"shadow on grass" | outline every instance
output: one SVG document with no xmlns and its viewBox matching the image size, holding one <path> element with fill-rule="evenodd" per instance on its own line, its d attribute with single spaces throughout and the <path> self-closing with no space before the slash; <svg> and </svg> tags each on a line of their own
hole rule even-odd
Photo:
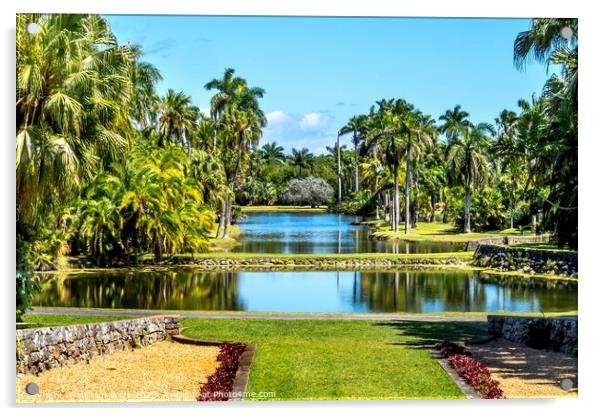
<svg viewBox="0 0 602 416">
<path fill-rule="evenodd" d="M 403 321 L 380 322 L 374 325 L 389 327 L 397 331 L 400 338 L 399 342 L 390 343 L 393 345 L 400 345 L 417 349 L 423 349 L 425 344 L 431 344 L 445 340 L 454 342 L 467 341 L 487 335 L 487 323 L 483 322 L 462 322 L 458 321 L 444 322 L 437 322 Z"/>
</svg>

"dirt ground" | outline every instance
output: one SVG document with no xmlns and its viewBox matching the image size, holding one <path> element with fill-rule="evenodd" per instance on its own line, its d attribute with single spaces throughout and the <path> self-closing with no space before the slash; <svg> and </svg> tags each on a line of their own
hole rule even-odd
<svg viewBox="0 0 602 416">
<path fill-rule="evenodd" d="M 505 397 L 510 398 L 552 398 L 577 397 L 577 383 L 578 377 L 577 357 L 556 352 L 534 349 L 502 339 L 498 339 L 484 344 L 470 345 L 469 350 L 473 353 L 473 357 L 487 366 L 491 372 L 494 379 L 499 381 Z M 566 391 L 560 387 L 562 379 L 570 379 L 574 387 Z"/>
<path fill-rule="evenodd" d="M 145 347 L 96 357 L 88 363 L 83 362 L 69 367 L 53 368 L 42 373 L 38 376 L 30 375 L 17 379 L 17 403 L 38 402 L 88 402 L 111 401 L 115 402 L 132 401 L 194 401 L 199 393 L 201 384 L 206 382 L 208 377 L 215 372 L 219 364 L 216 360 L 220 347 L 188 345 L 165 341 Z M 31 395 L 26 393 L 25 386 L 32 382 L 39 386 L 39 394 Z"/>
</svg>

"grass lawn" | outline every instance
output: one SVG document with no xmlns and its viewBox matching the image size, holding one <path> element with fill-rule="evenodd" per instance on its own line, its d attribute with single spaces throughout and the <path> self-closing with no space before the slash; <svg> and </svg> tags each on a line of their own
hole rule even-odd
<svg viewBox="0 0 602 416">
<path fill-rule="evenodd" d="M 465 233 L 458 232 L 456 228 L 451 224 L 438 222 L 418 222 L 417 227 L 409 230 L 409 234 L 405 235 L 403 230 L 404 226 L 403 222 L 399 224 L 400 231 L 394 232 L 390 230 L 390 224 L 381 222 L 372 234 L 375 238 L 390 239 L 397 239 L 409 241 L 463 243 L 479 238 L 494 237 L 498 237 L 508 235 L 521 235 L 520 231 L 516 229 L 509 229 L 498 231 L 478 233 L 479 232 Z M 522 235 L 532 235 L 527 230 Z"/>
<path fill-rule="evenodd" d="M 525 248 L 553 251 L 559 251 L 570 252 L 574 250 L 566 249 L 560 249 L 556 244 L 552 243 L 523 243 L 519 244 L 513 244 L 508 247 L 512 247 Z"/>
<path fill-rule="evenodd" d="M 241 206 L 242 213 L 253 212 L 315 212 L 313 213 L 322 212 L 326 212 L 327 208 L 326 206 L 315 207 L 307 206 L 273 205 L 275 206 Z"/>
<path fill-rule="evenodd" d="M 271 253 L 243 253 L 219 252 L 199 253 L 195 254 L 195 258 L 243 259 L 266 258 L 284 260 L 309 260 L 332 259 L 339 259 L 341 260 L 350 259 L 448 259 L 452 258 L 459 259 L 472 259 L 474 252 L 458 251 L 460 252 L 432 253 L 395 254 L 389 253 L 351 253 L 307 254 L 293 254 Z M 190 254 L 182 254 L 175 257 L 190 257 Z"/>
<path fill-rule="evenodd" d="M 182 321 L 183 335 L 207 339 L 240 341 L 257 344 L 257 354 L 253 363 L 248 390 L 252 392 L 276 392 L 276 400 L 357 399 L 409 399 L 464 398 L 463 394 L 423 347 L 425 341 L 445 339 L 462 340 L 486 333 L 486 324 L 476 323 L 391 321 L 295 320 L 291 321 L 256 319 L 251 320 L 186 318 Z"/>
</svg>

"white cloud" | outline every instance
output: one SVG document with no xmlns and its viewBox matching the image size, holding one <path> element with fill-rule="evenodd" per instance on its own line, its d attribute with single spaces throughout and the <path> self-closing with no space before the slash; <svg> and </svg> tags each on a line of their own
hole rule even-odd
<svg viewBox="0 0 602 416">
<path fill-rule="evenodd" d="M 210 108 L 208 107 L 206 108 L 199 108 L 200 112 L 206 117 L 210 117 Z"/>
<path fill-rule="evenodd" d="M 312 131 L 319 130 L 323 128 L 328 124 L 329 120 L 327 116 L 323 114 L 315 112 L 311 112 L 313 113 L 308 113 L 303 116 L 300 123 L 300 127 L 304 130 Z"/>
<path fill-rule="evenodd" d="M 269 124 L 276 124 L 283 123 L 289 120 L 290 118 L 287 114 L 281 111 L 273 111 L 271 112 L 266 114 L 266 118 L 267 118 Z"/>
</svg>

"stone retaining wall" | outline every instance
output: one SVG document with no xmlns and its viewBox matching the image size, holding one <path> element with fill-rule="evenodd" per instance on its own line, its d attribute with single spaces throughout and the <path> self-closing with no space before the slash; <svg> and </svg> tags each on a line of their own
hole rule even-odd
<svg viewBox="0 0 602 416">
<path fill-rule="evenodd" d="M 263 257 L 259 258 L 198 258 L 194 260 L 187 259 L 183 264 L 193 264 L 200 269 L 221 270 L 239 270 L 249 269 L 260 270 L 287 269 L 292 270 L 296 269 L 303 270 L 385 270 L 399 267 L 410 268 L 419 268 L 425 265 L 465 265 L 471 259 L 450 257 L 440 258 L 367 258 L 350 258 L 346 259 L 334 258 L 307 258 L 287 259 Z"/>
<path fill-rule="evenodd" d="M 17 364 L 16 368 L 18 374 L 30 373 L 37 374 L 48 369 L 59 366 L 70 365 L 83 361 L 88 361 L 96 356 L 135 347 L 148 345 L 165 340 L 179 333 L 179 316 L 156 316 L 129 320 L 57 327 L 36 328 L 17 330 Z"/>
<path fill-rule="evenodd" d="M 507 340 L 536 348 L 558 351 L 569 354 L 576 354 L 578 343 L 578 320 L 569 318 L 546 318 L 488 315 L 488 331 L 491 335 L 500 336 Z"/>
<path fill-rule="evenodd" d="M 534 274 L 553 274 L 576 277 L 578 272 L 578 256 L 577 252 L 571 252 L 533 249 L 484 244 L 479 246 L 474 255 L 473 265 L 480 267 L 484 267 L 498 269 L 505 271 L 519 271 Z"/>
<path fill-rule="evenodd" d="M 503 236 L 497 237 L 483 238 L 471 240 L 467 243 L 466 250 L 469 251 L 473 251 L 477 249 L 479 245 L 491 245 L 489 244 L 498 245 L 523 244 L 542 243 L 550 243 L 550 235 L 536 235 L 534 236 Z"/>
</svg>

